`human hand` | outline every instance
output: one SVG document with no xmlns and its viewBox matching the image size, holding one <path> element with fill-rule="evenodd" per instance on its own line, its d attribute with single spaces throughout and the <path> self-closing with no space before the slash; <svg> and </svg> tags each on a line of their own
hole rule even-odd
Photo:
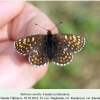
<svg viewBox="0 0 100 100">
<path fill-rule="evenodd" d="M 32 88 L 33 85 L 44 76 L 47 70 L 47 65 L 44 66 L 39 68 L 37 67 L 32 66 L 29 62 L 27 57 L 20 55 L 15 51 L 14 46 L 14 41 L 20 38 L 31 35 L 36 34 L 46 34 L 46 31 L 43 29 L 35 25 L 35 23 L 36 23 L 46 28 L 46 29 L 50 29 L 54 27 L 55 26 L 51 20 L 42 12 L 37 8 L 31 4 L 27 2 L 0 2 L 0 89 L 3 88 L 3 89 L 7 88 L 11 89 L 12 88 Z M 53 31 L 53 33 L 57 33 L 57 29 L 55 28 Z"/>
</svg>

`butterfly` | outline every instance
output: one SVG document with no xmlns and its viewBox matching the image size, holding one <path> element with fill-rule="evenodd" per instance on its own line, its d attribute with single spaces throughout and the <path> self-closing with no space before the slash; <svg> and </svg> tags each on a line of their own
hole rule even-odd
<svg viewBox="0 0 100 100">
<path fill-rule="evenodd" d="M 14 47 L 18 53 L 24 56 L 27 55 L 29 55 L 28 59 L 31 64 L 35 66 L 39 66 L 44 65 L 48 63 L 53 61 L 53 62 L 57 64 L 57 65 L 64 66 L 67 64 L 68 64 L 72 61 L 73 57 L 73 54 L 71 53 L 76 53 L 78 52 L 84 47 L 85 43 L 85 38 L 84 38 L 80 36 L 69 34 L 52 34 L 51 30 L 47 30 L 47 34 L 42 34 L 27 36 L 23 38 L 17 39 L 19 40 L 14 41 Z"/>
</svg>

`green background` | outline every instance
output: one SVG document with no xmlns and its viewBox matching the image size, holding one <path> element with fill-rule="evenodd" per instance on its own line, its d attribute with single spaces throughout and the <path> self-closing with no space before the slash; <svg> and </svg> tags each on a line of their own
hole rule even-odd
<svg viewBox="0 0 100 100">
<path fill-rule="evenodd" d="M 63 24 L 58 26 L 59 32 L 62 33 L 66 33 L 78 35 L 85 37 L 86 41 L 86 45 L 85 46 L 79 53 L 73 54 L 73 61 L 69 64 L 63 67 L 55 65 L 56 64 L 50 63 L 49 66 L 48 70 L 46 74 L 34 87 L 34 88 L 43 89 L 82 89 L 87 88 L 85 89 L 94 88 L 100 88 L 100 2 L 88 1 L 45 1 L 32 1 L 34 2 L 30 2 L 39 8 L 56 24 L 57 24 L 61 21 L 65 22 Z"/>
</svg>

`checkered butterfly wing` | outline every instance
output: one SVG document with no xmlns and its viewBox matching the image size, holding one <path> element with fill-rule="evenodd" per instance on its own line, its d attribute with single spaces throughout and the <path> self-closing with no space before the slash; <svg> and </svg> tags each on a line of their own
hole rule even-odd
<svg viewBox="0 0 100 100">
<path fill-rule="evenodd" d="M 25 55 L 29 55 L 29 53 L 35 48 L 33 47 L 37 47 L 37 45 L 41 45 L 42 44 L 41 40 L 42 42 L 45 35 L 30 35 L 32 36 L 27 36 L 23 38 L 19 39 L 14 42 L 14 46 L 16 50 L 19 54 Z"/>
<path fill-rule="evenodd" d="M 70 34 L 54 34 L 54 36 L 60 41 L 58 42 L 66 46 L 66 48 L 67 48 L 72 52 L 77 53 L 78 52 L 84 47 L 85 43 L 85 38 L 78 36 L 77 36 Z"/>
<path fill-rule="evenodd" d="M 35 47 L 31 53 L 29 55 L 29 62 L 33 65 L 38 66 L 46 64 L 48 61 L 48 56 L 46 55 L 45 48 L 46 45 L 43 45 L 43 42 L 41 42 L 41 46 L 36 45 L 38 46 L 36 47 Z"/>
<path fill-rule="evenodd" d="M 29 62 L 34 65 L 43 65 L 48 62 L 48 59 L 46 55 L 45 56 L 44 48 L 45 48 L 43 44 L 43 42 L 45 35 L 30 35 L 32 36 L 28 36 L 20 39 L 14 42 L 14 44 L 16 51 L 20 54 L 25 55 L 29 55 Z"/>
<path fill-rule="evenodd" d="M 53 59 L 54 63 L 58 64 L 56 65 L 61 65 L 62 66 L 67 64 L 72 61 L 73 56 L 71 52 L 66 46 L 61 43 L 58 42 L 57 45 L 56 53 L 54 54 L 54 58 Z"/>
</svg>

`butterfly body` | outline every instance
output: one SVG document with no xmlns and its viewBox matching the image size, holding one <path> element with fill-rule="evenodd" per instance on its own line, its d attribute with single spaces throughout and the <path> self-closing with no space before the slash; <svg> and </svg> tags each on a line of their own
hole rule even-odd
<svg viewBox="0 0 100 100">
<path fill-rule="evenodd" d="M 78 36 L 70 34 L 52 34 L 51 30 L 48 30 L 46 35 L 44 34 L 33 35 L 24 37 L 24 38 L 19 39 L 14 42 L 14 46 L 17 52 L 21 54 L 22 55 L 29 55 L 29 61 L 32 65 L 36 66 L 40 66 L 52 61 L 58 65 L 64 66 L 65 65 L 72 61 L 73 56 L 72 53 L 76 53 L 78 52 L 84 47 L 85 43 L 85 38 Z"/>
<path fill-rule="evenodd" d="M 47 35 L 44 40 L 45 50 L 45 52 L 50 60 L 51 61 L 53 59 L 54 55 L 56 52 L 56 47 L 57 41 L 53 35 L 52 34 L 50 30 L 48 30 Z"/>
</svg>

